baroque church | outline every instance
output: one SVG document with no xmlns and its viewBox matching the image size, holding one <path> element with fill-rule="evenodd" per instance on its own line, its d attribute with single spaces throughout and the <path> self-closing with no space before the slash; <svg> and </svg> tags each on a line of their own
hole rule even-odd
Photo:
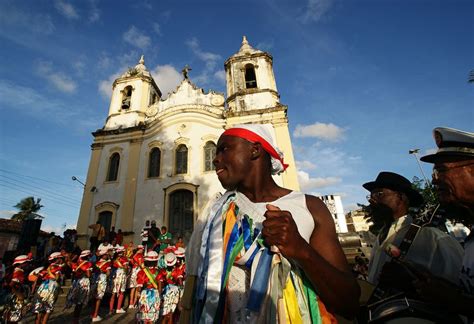
<svg viewBox="0 0 474 324">
<path fill-rule="evenodd" d="M 212 161 L 215 155 L 217 139 L 224 130 L 238 124 L 255 123 L 271 125 L 279 148 L 284 152 L 285 160 L 290 166 L 285 172 L 274 178 L 279 185 L 295 190 L 299 190 L 297 175 L 288 126 L 287 107 L 280 103 L 273 68 L 273 58 L 269 53 L 252 48 L 244 36 L 240 50 L 225 61 L 226 95 L 212 91 L 206 92 L 192 83 L 188 76 L 188 66 L 182 70 L 183 79 L 177 88 L 164 100 L 159 87 L 146 67 L 143 55 L 135 67 L 129 69 L 113 82 L 109 112 L 104 126 L 93 133 L 94 139 L 92 145 L 90 162 L 77 227 L 80 247 L 86 247 L 91 231 L 87 226 L 98 221 L 108 230 L 113 226 L 124 233 L 124 242 L 133 241 L 138 244 L 141 240 L 140 234 L 146 220 L 155 220 L 158 227 L 167 226 L 174 237 L 181 236 L 188 239 L 198 218 L 205 208 L 208 201 L 224 191 L 217 178 Z"/>
</svg>

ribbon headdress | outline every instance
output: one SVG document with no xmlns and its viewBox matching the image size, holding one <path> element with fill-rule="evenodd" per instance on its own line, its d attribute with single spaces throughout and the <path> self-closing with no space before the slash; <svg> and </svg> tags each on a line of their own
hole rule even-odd
<svg viewBox="0 0 474 324">
<path fill-rule="evenodd" d="M 265 151 L 270 155 L 271 159 L 272 168 L 271 170 L 272 174 L 279 174 L 286 170 L 289 165 L 284 163 L 283 154 L 277 147 L 275 139 L 273 135 L 273 130 L 270 125 L 265 124 L 240 124 L 242 125 L 237 125 L 232 128 L 226 130 L 222 135 L 233 136 L 242 138 L 252 143 L 260 143 Z"/>
</svg>

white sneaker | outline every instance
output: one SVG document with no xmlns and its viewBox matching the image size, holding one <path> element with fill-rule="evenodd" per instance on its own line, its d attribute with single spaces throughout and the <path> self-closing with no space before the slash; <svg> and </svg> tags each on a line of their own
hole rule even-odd
<svg viewBox="0 0 474 324">
<path fill-rule="evenodd" d="M 102 320 L 102 319 L 99 315 L 96 317 L 92 318 L 92 322 L 98 322 Z"/>
<path fill-rule="evenodd" d="M 126 313 L 126 311 L 124 309 L 120 308 L 121 309 L 117 309 L 116 312 L 118 314 Z"/>
<path fill-rule="evenodd" d="M 130 309 L 134 309 L 135 307 L 135 305 L 129 305 L 128 308 Z"/>
</svg>

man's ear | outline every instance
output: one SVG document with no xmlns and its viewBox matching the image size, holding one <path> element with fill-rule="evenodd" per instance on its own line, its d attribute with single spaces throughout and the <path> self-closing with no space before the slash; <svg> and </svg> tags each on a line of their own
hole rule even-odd
<svg viewBox="0 0 474 324">
<path fill-rule="evenodd" d="M 251 158 L 254 159 L 252 160 L 257 159 L 262 155 L 263 149 L 260 143 L 256 142 L 258 143 L 252 143 L 251 152 Z"/>
</svg>

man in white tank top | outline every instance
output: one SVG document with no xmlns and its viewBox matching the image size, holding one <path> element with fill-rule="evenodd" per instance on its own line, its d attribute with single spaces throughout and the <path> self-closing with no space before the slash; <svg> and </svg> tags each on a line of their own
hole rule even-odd
<svg viewBox="0 0 474 324">
<path fill-rule="evenodd" d="M 337 237 L 332 217 L 324 203 L 318 198 L 279 187 L 271 176 L 283 172 L 287 166 L 283 161 L 283 155 L 276 147 L 270 125 L 239 125 L 224 132 L 219 139 L 214 163 L 219 180 L 227 192 L 210 207 L 201 225 L 196 226 L 189 245 L 199 248 L 187 248 L 188 274 L 182 305 L 184 309 L 183 320 L 197 323 L 224 322 L 238 323 L 282 321 L 287 319 L 305 322 L 316 322 L 317 318 L 332 317 L 331 313 L 336 313 L 348 318 L 353 318 L 358 310 L 359 287 L 351 272 Z M 317 300 L 325 305 L 308 310 L 308 304 L 313 304 L 315 297 L 305 300 L 302 292 L 317 291 Z M 265 274 L 264 260 L 270 260 L 270 272 Z M 281 281 L 282 272 L 293 280 Z M 186 310 L 191 310 L 193 315 L 186 314 Z M 253 238 L 246 245 L 248 236 Z"/>
</svg>

